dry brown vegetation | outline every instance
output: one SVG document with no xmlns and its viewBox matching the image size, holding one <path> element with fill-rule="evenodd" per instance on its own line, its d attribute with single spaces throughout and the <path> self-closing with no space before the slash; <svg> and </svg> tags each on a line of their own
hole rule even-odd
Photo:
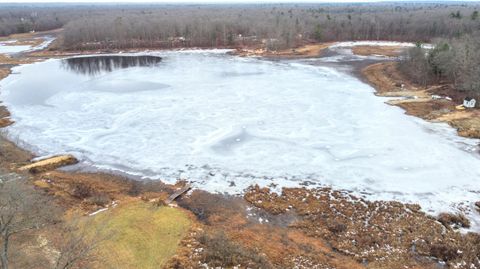
<svg viewBox="0 0 480 269">
<path fill-rule="evenodd" d="M 292 49 L 285 49 L 274 51 L 268 50 L 260 46 L 255 47 L 251 48 L 247 48 L 237 49 L 235 52 L 236 55 L 243 56 L 258 56 L 266 58 L 286 58 L 290 59 L 295 58 L 304 58 L 319 57 L 324 50 L 334 43 L 327 42 L 329 43 L 317 43 L 301 45 L 299 47 Z"/>
<path fill-rule="evenodd" d="M 354 46 L 352 49 L 353 53 L 357 55 L 367 56 L 378 55 L 392 57 L 398 57 L 405 49 L 404 47 L 398 46 Z"/>
<path fill-rule="evenodd" d="M 446 122 L 458 130 L 459 135 L 474 138 L 480 138 L 480 111 L 477 109 L 461 110 L 456 110 L 456 106 L 462 103 L 467 93 L 455 90 L 451 84 L 441 84 L 432 86 L 425 88 L 412 82 L 398 70 L 398 63 L 394 62 L 372 64 L 361 71 L 366 80 L 376 89 L 378 95 L 382 96 L 401 97 L 403 99 L 393 100 L 387 103 L 399 106 L 406 110 L 406 114 L 417 116 L 428 120 Z M 432 95 L 437 95 L 443 97 L 439 99 L 432 99 Z M 446 97 L 452 98 L 451 100 L 444 98 Z M 400 87 L 403 83 L 404 87 Z"/>
<path fill-rule="evenodd" d="M 38 38 L 37 35 L 39 34 L 41 35 L 47 33 L 45 32 L 40 32 L 38 33 L 23 33 L 13 34 L 6 36 L 0 37 L 0 42 L 3 41 L 9 41 L 13 40 L 15 41 L 11 43 L 8 45 L 16 46 L 27 45 L 31 46 L 35 46 L 39 45 L 43 42 L 43 38 Z"/>
<path fill-rule="evenodd" d="M 0 156 L 0 167 L 8 171 L 14 171 L 19 165 L 24 164 L 30 161 L 34 157 L 31 153 L 21 149 L 16 146 L 13 142 L 9 141 L 2 136 L 4 135 L 0 135 L 0 149 L 1 147 Z"/>
<path fill-rule="evenodd" d="M 8 76 L 11 72 L 12 71 L 8 68 L 0 68 L 0 80 Z M 0 54 L 0 60 L 3 64 L 4 61 L 3 58 L 4 56 Z"/>
<path fill-rule="evenodd" d="M 43 174 L 39 174 L 35 179 L 34 184 L 63 202 L 60 202 L 67 207 L 72 207 L 79 208 L 86 212 L 94 211 L 101 207 L 96 202 L 99 196 L 103 196 L 106 200 L 105 205 L 115 200 L 122 200 L 129 196 L 128 193 L 135 184 L 121 177 L 107 174 L 97 173 L 70 173 L 58 171 L 52 171 Z"/>
<path fill-rule="evenodd" d="M 129 260 L 131 266 L 123 262 L 124 268 L 153 268 L 151 264 L 164 264 L 176 250 L 178 241 L 184 237 L 183 233 L 188 230 L 189 222 L 194 220 L 188 212 L 171 208 L 161 209 L 155 199 L 164 199 L 174 190 L 174 186 L 167 186 L 159 182 L 138 182 L 118 176 L 98 173 L 76 173 L 56 171 L 40 170 L 33 174 L 20 175 L 17 168 L 28 162 L 32 156 L 27 152 L 17 148 L 14 144 L 1 138 L 0 171 L 0 179 L 5 180 L 5 176 L 22 177 L 31 192 L 22 191 L 21 195 L 8 191 L 23 202 L 30 201 L 41 201 L 35 197 L 44 197 L 49 201 L 32 203 L 38 205 L 47 212 L 55 213 L 56 219 L 52 218 L 53 223 L 43 226 L 39 226 L 31 213 L 18 215 L 36 225 L 28 232 L 21 232 L 12 237 L 12 251 L 22 255 L 9 255 L 14 268 L 27 268 L 23 266 L 38 268 L 105 268 L 121 261 L 123 256 L 132 255 Z M 98 230 L 104 225 L 98 221 L 90 223 L 88 214 L 107 207 L 111 212 L 95 220 L 105 219 L 106 230 Z M 145 238 L 141 240 L 134 234 L 140 232 L 138 224 L 142 221 L 146 223 L 141 231 Z M 122 230 L 116 237 L 104 236 L 117 229 Z M 108 246 L 108 254 L 95 250 L 100 246 Z M 151 252 L 150 259 L 141 258 L 145 250 Z M 26 200 L 23 194 L 36 199 Z M 183 226 L 181 234 L 179 228 L 180 221 Z M 1 207 L 0 214 L 4 214 L 5 208 Z M 81 224 L 74 224 L 79 217 Z M 170 240 L 167 245 L 161 240 Z M 2 190 L 2 182 L 0 182 L 0 193 Z M 46 218 L 51 215 L 43 214 Z"/>
<path fill-rule="evenodd" d="M 465 224 L 461 217 L 442 215 L 441 220 L 449 219 L 444 225 L 423 213 L 418 205 L 403 204 L 398 202 L 369 202 L 346 193 L 329 189 L 284 189 L 280 196 L 267 190 L 255 187 L 245 194 L 245 199 L 257 206 L 275 214 L 281 214 L 292 211 L 301 216 L 300 220 L 292 224 L 291 227 L 302 232 L 311 237 L 324 240 L 335 250 L 354 259 L 368 268 L 431 268 L 440 261 L 446 262 L 450 266 L 457 268 L 467 268 L 479 266 L 480 249 L 478 244 L 480 240 L 480 235 L 473 233 L 463 235 L 453 230 L 449 224 L 453 223 L 464 226 Z"/>
<path fill-rule="evenodd" d="M 7 110 L 5 106 L 0 106 L 0 128 L 2 128 L 10 125 L 13 123 L 10 119 L 10 114 L 8 110 Z"/>
<path fill-rule="evenodd" d="M 309 236 L 302 231 L 288 227 L 295 222 L 297 217 L 288 214 L 276 216 L 257 208 L 253 208 L 243 200 L 236 197 L 230 197 L 198 191 L 194 191 L 191 195 L 184 197 L 179 201 L 179 205 L 194 213 L 201 222 L 201 226 L 196 228 L 192 235 L 184 240 L 182 249 L 172 261 L 170 268 L 197 268 L 199 264 L 206 264 L 231 268 L 234 263 L 242 268 L 336 268 L 349 269 L 364 268 L 360 263 L 335 251 L 322 239 Z M 265 220 L 260 222 L 259 218 Z"/>
</svg>

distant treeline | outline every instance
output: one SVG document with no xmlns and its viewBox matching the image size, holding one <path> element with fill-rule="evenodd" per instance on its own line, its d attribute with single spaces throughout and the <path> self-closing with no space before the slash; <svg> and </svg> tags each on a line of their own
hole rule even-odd
<svg viewBox="0 0 480 269">
<path fill-rule="evenodd" d="M 0 9 L 0 34 L 4 35 L 17 32 L 35 31 L 64 27 L 63 48 L 69 49 L 125 48 L 136 47 L 203 47 L 240 46 L 250 44 L 264 44 L 271 49 L 289 48 L 310 41 L 371 40 L 428 41 L 435 37 L 452 38 L 471 33 L 480 28 L 480 20 L 477 9 L 480 5 L 476 4 L 457 4 L 371 3 L 369 4 L 286 4 L 230 5 L 88 5 L 4 6 Z"/>
<path fill-rule="evenodd" d="M 87 10 L 79 10 L 72 7 L 64 6 L 46 6 L 22 4 L 0 4 L 0 36 L 6 36 L 11 34 L 22 33 L 33 31 L 43 31 L 55 29 L 62 27 L 71 20 L 80 18 L 82 13 Z"/>
</svg>

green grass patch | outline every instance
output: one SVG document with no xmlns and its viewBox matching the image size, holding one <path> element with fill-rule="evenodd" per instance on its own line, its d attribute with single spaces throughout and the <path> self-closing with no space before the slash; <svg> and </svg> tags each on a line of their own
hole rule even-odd
<svg viewBox="0 0 480 269">
<path fill-rule="evenodd" d="M 98 225 L 105 225 L 101 232 L 111 233 L 107 240 L 101 242 L 96 251 L 100 257 L 100 268 L 161 268 L 169 258 L 174 255 L 180 241 L 184 237 L 190 226 L 190 221 L 187 215 L 179 209 L 167 207 L 157 207 L 147 203 L 138 201 L 124 205 L 120 205 L 105 212 L 102 212 L 95 216 L 94 222 Z"/>
</svg>

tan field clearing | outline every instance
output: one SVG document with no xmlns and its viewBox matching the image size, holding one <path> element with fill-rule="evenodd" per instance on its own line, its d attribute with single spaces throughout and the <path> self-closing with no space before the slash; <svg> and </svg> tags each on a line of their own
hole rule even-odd
<svg viewBox="0 0 480 269">
<path fill-rule="evenodd" d="M 131 268 L 145 269 L 150 268 L 161 268 L 175 253 L 181 240 L 186 234 L 189 229 L 191 222 L 187 214 L 176 208 L 166 207 L 160 207 L 141 201 L 132 201 L 107 210 L 99 213 L 93 216 L 95 225 L 91 228 L 93 233 L 98 225 L 106 225 L 101 232 L 108 234 L 105 241 L 101 242 L 96 250 L 101 258 L 96 264 L 96 268 Z"/>
</svg>

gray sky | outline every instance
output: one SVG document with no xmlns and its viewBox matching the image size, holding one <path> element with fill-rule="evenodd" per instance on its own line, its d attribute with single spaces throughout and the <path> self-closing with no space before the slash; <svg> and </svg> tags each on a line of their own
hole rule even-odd
<svg viewBox="0 0 480 269">
<path fill-rule="evenodd" d="M 76 3 L 80 2 L 97 3 L 136 3 L 134 2 L 143 3 L 207 3 L 321 3 L 360 2 L 380 2 L 383 0 L 143 0 L 139 1 L 131 0 L 95 0 L 97 1 L 89 0 L 0 0 L 0 3 L 38 3 L 53 2 Z M 397 0 L 394 2 L 414 2 L 411 0 Z M 463 2 L 476 2 L 480 0 L 463 0 Z M 439 2 L 444 2 L 448 0 L 440 0 Z M 385 0 L 388 1 L 394 1 L 392 0 Z"/>
<path fill-rule="evenodd" d="M 136 2 L 143 3 L 147 2 L 150 3 L 297 3 L 329 3 L 336 2 L 334 3 L 343 2 L 378 2 L 382 0 L 302 0 L 298 1 L 294 0 L 143 0 L 139 1 L 129 0 L 95 0 L 97 1 L 89 0 L 0 0 L 0 3 L 33 3 L 56 2 L 74 3 L 77 2 L 112 3 L 116 3 L 120 2 L 125 3 L 132 3 Z M 397 2 L 404 2 L 401 0 L 397 0 Z"/>
<path fill-rule="evenodd" d="M 256 3 L 260 2 L 263 3 L 267 2 L 269 3 L 288 2 L 292 3 L 299 2 L 375 2 L 375 0 L 329 0 L 307 0 L 303 1 L 287 0 L 229 0 L 143 0 L 139 1 L 129 0 L 95 0 L 97 1 L 89 0 L 0 0 L 0 3 L 11 3 L 20 2 L 24 3 L 26 2 L 31 3 L 54 2 L 72 2 L 70 3 L 80 2 L 132 2 L 130 3 L 137 2 L 142 3 L 146 2 L 153 3 L 231 3 Z"/>
</svg>

